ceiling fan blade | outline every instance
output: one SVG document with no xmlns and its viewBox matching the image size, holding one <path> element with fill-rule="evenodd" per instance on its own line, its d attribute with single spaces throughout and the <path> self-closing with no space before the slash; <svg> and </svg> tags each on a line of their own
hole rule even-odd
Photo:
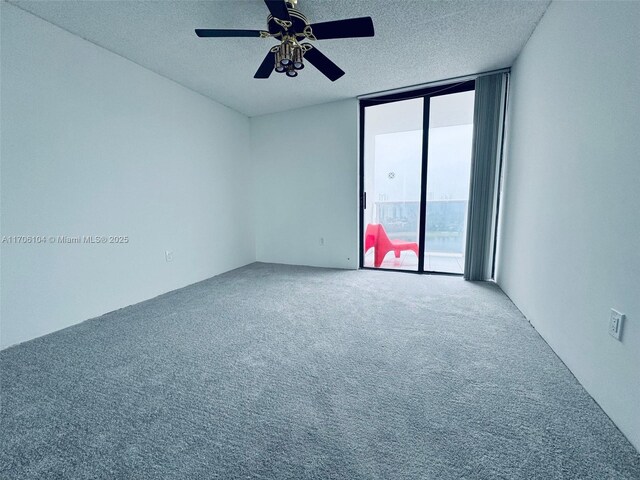
<svg viewBox="0 0 640 480">
<path fill-rule="evenodd" d="M 327 57 L 316 48 L 312 46 L 312 47 L 304 53 L 304 58 L 306 59 L 328 78 L 332 81 L 334 81 L 343 76 L 346 73 L 342 70 Z"/>
<path fill-rule="evenodd" d="M 285 0 L 264 0 L 266 5 L 273 17 L 277 18 L 281 20 L 291 21 L 291 19 L 286 5 Z"/>
<path fill-rule="evenodd" d="M 275 60 L 274 53 L 268 52 L 266 56 L 258 69 L 255 74 L 253 78 L 260 79 L 265 79 L 269 78 L 271 74 L 274 69 L 275 64 Z"/>
<path fill-rule="evenodd" d="M 245 30 L 223 29 L 195 29 L 195 32 L 198 37 L 261 37 L 261 30 Z"/>
<path fill-rule="evenodd" d="M 374 27 L 371 17 L 356 18 L 310 24 L 314 37 L 319 40 L 329 39 L 364 37 L 370 37 L 374 36 Z"/>
</svg>

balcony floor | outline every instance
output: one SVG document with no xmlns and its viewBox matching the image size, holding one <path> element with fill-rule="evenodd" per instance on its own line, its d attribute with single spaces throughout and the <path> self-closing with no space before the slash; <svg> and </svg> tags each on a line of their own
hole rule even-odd
<svg viewBox="0 0 640 480">
<path fill-rule="evenodd" d="M 427 253 L 425 256 L 425 270 L 437 272 L 462 274 L 464 271 L 464 258 L 462 254 L 439 253 Z M 407 251 L 401 252 L 400 258 L 395 258 L 393 252 L 389 252 L 382 263 L 381 268 L 416 271 L 418 267 L 418 258 L 413 252 Z M 364 267 L 374 267 L 374 250 L 372 249 L 365 254 L 364 263 Z"/>
</svg>

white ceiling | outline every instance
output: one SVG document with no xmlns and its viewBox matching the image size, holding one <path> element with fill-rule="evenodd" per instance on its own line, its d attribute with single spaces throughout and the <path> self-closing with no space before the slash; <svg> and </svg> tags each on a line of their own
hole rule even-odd
<svg viewBox="0 0 640 480">
<path fill-rule="evenodd" d="M 10 3 L 249 116 L 253 116 L 354 97 L 359 95 L 433 81 L 510 66 L 547 8 L 549 1 L 459 0 L 442 1 L 406 0 L 299 0 L 298 7 L 312 23 L 361 16 L 372 16 L 376 37 L 318 41 L 318 48 L 347 73 L 340 79 L 333 83 L 308 64 L 296 79 L 273 73 L 269 80 L 254 80 L 253 75 L 275 40 L 254 38 L 228 39 L 202 39 L 195 36 L 194 28 L 266 29 L 267 8 L 262 0 L 97 1 L 93 0 L 33 1 L 14 0 Z"/>
</svg>

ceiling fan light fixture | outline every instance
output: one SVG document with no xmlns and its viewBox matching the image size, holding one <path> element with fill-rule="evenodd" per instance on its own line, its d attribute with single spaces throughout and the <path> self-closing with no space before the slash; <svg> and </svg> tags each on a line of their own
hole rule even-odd
<svg viewBox="0 0 640 480">
<path fill-rule="evenodd" d="M 280 52 L 279 48 L 275 53 L 275 64 L 274 68 L 276 72 L 280 73 L 284 73 L 286 71 L 286 67 L 283 66 L 281 60 L 282 62 L 282 57 L 280 53 Z"/>
<path fill-rule="evenodd" d="M 299 70 L 303 69 L 304 68 L 302 48 L 298 45 L 294 47 L 293 52 L 293 65 L 294 69 Z"/>
<path fill-rule="evenodd" d="M 279 49 L 280 57 L 280 64 L 286 67 L 292 62 L 292 44 L 288 41 L 284 40 L 281 44 Z"/>
<path fill-rule="evenodd" d="M 295 77 L 299 74 L 298 73 L 292 64 L 287 68 L 286 75 L 289 77 Z"/>
</svg>

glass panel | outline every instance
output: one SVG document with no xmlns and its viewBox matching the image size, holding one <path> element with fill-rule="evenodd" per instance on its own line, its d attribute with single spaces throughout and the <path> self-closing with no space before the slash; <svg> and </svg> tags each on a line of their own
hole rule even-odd
<svg viewBox="0 0 640 480">
<path fill-rule="evenodd" d="M 453 273 L 463 273 L 466 236 L 466 226 L 469 192 L 472 140 L 473 131 L 474 91 L 432 97 L 430 101 L 429 122 L 427 182 L 427 206 L 425 240 L 425 262 L 424 267 L 426 271 Z"/>
<path fill-rule="evenodd" d="M 422 154 L 423 97 L 373 106 L 365 108 L 364 180 L 366 196 L 366 208 L 364 212 L 364 266 L 417 271 Z"/>
</svg>

